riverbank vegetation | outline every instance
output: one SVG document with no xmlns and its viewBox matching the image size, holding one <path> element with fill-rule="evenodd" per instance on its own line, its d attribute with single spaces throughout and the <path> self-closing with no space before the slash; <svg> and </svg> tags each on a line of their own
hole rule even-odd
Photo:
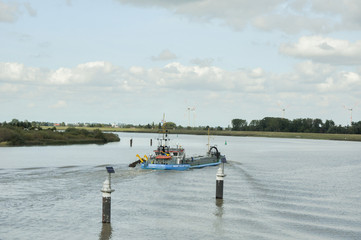
<svg viewBox="0 0 361 240">
<path fill-rule="evenodd" d="M 133 131 L 148 131 L 153 132 L 164 127 L 167 129 L 177 130 L 181 130 L 186 132 L 191 131 L 197 131 L 210 129 L 216 131 L 241 131 L 264 132 L 278 132 L 311 133 L 343 134 L 361 134 L 361 121 L 353 122 L 346 126 L 337 125 L 333 120 L 327 120 L 323 122 L 321 119 L 301 118 L 291 120 L 284 118 L 266 117 L 260 120 L 253 120 L 248 123 L 246 120 L 238 118 L 230 120 L 230 125 L 226 127 L 216 126 L 188 126 L 184 127 L 173 122 L 165 122 L 163 126 L 161 123 L 150 123 L 142 125 L 142 124 L 134 125 L 136 124 L 113 124 L 91 123 L 87 123 L 65 124 L 64 122 L 57 124 L 46 122 L 32 122 L 42 126 L 51 127 L 55 126 L 58 128 L 64 129 L 68 127 L 79 127 L 87 129 L 95 129 L 93 128 L 107 129 L 107 131 L 116 131 L 120 129 L 136 129 Z"/>
<path fill-rule="evenodd" d="M 40 126 L 27 126 L 26 128 L 22 126 L 13 126 L 7 124 L 0 126 L 0 146 L 20 146 L 43 145 L 58 145 L 81 144 L 89 144 L 91 143 L 102 144 L 110 142 L 119 141 L 118 135 L 111 133 L 103 133 L 100 129 L 95 129 L 91 131 L 84 129 L 68 128 L 63 131 L 58 132 L 55 127 L 43 130 Z"/>
<path fill-rule="evenodd" d="M 47 122 L 30 122 L 26 121 L 22 122 L 15 119 L 8 123 L 0 123 L 2 127 L 8 126 L 21 128 L 25 131 L 39 131 L 34 136 L 33 140 L 27 140 L 28 144 L 32 143 L 37 144 L 35 136 L 41 139 L 49 139 L 43 143 L 38 144 L 64 144 L 60 141 L 66 142 L 65 144 L 80 143 L 87 143 L 87 141 L 108 142 L 113 140 L 103 139 L 109 137 L 105 132 L 130 132 L 159 133 L 166 129 L 173 134 L 187 134 L 204 135 L 208 134 L 208 128 L 211 132 L 211 135 L 236 136 L 268 137 L 287 138 L 318 139 L 356 141 L 361 141 L 361 121 L 357 122 L 353 122 L 348 126 L 336 125 L 331 119 L 324 122 L 320 119 L 314 119 L 306 118 L 290 120 L 283 118 L 266 117 L 260 120 L 253 120 L 249 123 L 243 119 L 233 119 L 230 125 L 224 128 L 219 126 L 215 127 L 206 126 L 190 127 L 184 127 L 171 122 L 159 123 L 157 124 L 153 123 L 144 125 L 122 124 L 83 123 L 69 124 L 62 123 L 58 124 Z M 51 140 L 47 136 L 49 131 L 53 132 L 56 130 L 62 130 L 66 134 L 73 131 L 73 137 L 66 140 L 64 136 L 56 136 Z M 22 142 L 26 133 L 22 132 L 19 137 L 15 137 L 9 144 L 17 144 Z M 4 145 L 3 137 L 4 133 L 0 132 L 0 145 Z M 97 135 L 99 138 L 88 139 L 93 134 Z M 86 132 L 93 132 L 91 134 Z"/>
<path fill-rule="evenodd" d="M 236 131 L 255 131 L 278 132 L 286 132 L 309 133 L 317 133 L 340 134 L 361 134 L 361 121 L 357 122 L 352 122 L 351 125 L 345 126 L 337 125 L 331 120 L 327 120 L 324 122 L 320 119 L 302 118 L 291 120 L 284 118 L 279 118 L 267 117 L 260 120 L 253 120 L 248 124 L 246 120 L 242 119 L 232 119 L 232 126 L 231 130 Z"/>
</svg>

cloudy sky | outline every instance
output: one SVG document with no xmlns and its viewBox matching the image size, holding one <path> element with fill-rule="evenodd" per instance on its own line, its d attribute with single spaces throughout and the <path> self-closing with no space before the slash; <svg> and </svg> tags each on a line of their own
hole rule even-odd
<svg viewBox="0 0 361 240">
<path fill-rule="evenodd" d="M 361 121 L 361 5 L 359 0 L 222 0 L 92 0 L 12 1 L 0 0 L 0 121 L 10 121 L 14 118 L 31 121 L 129 123 L 137 124 L 158 123 L 165 112 L 166 119 L 179 125 L 228 126 L 233 118 L 241 118 L 249 121 L 266 117 L 313 118 L 330 119 L 341 125 L 350 124 L 351 108 L 353 121 Z M 187 108 L 196 109 L 190 112 Z"/>
</svg>

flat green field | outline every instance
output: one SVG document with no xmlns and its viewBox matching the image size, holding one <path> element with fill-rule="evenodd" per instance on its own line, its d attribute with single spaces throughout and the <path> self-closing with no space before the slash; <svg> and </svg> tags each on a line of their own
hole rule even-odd
<svg viewBox="0 0 361 240">
<path fill-rule="evenodd" d="M 212 135 L 227 136 L 238 136 L 247 137 L 247 136 L 258 137 L 286 138 L 314 139 L 330 140 L 353 141 L 361 141 L 361 134 L 337 134 L 315 133 L 304 133 L 282 132 L 273 132 L 251 131 L 216 131 L 214 130 L 209 132 Z M 102 131 L 109 132 L 132 132 L 153 133 L 157 133 L 162 132 L 157 129 L 152 129 L 130 128 L 98 128 Z M 174 134 L 184 134 L 205 135 L 209 134 L 207 130 L 199 130 L 177 129 L 169 130 L 169 133 Z M 76 127 L 82 129 L 93 130 L 97 128 L 86 127 Z M 58 130 L 64 130 L 68 127 L 57 127 Z M 45 129 L 49 127 L 41 127 Z"/>
</svg>

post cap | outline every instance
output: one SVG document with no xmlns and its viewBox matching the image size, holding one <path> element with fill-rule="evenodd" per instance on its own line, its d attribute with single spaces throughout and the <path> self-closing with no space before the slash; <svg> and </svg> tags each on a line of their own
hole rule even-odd
<svg viewBox="0 0 361 240">
<path fill-rule="evenodd" d="M 225 177 L 226 175 L 225 176 L 224 171 L 222 167 L 219 167 L 217 172 L 216 175 L 218 177 Z"/>
<path fill-rule="evenodd" d="M 110 193 L 115 191 L 115 190 L 110 188 L 110 183 L 108 179 L 106 179 L 103 183 L 103 188 L 102 186 L 101 192 L 106 193 Z"/>
</svg>

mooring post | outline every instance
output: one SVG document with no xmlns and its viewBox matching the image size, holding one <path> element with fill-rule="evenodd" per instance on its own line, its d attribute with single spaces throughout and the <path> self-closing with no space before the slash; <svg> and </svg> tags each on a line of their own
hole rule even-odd
<svg viewBox="0 0 361 240">
<path fill-rule="evenodd" d="M 150 146 L 152 146 L 152 139 L 150 139 Z"/>
<path fill-rule="evenodd" d="M 130 140 L 130 147 L 132 147 L 133 141 L 132 137 Z"/>
<path fill-rule="evenodd" d="M 113 167 L 106 167 L 106 169 L 108 173 L 109 174 L 107 179 L 104 181 L 103 186 L 101 190 L 102 194 L 102 222 L 105 223 L 110 223 L 111 217 L 111 193 L 115 191 L 114 189 L 111 189 L 111 173 L 115 173 Z"/>
<path fill-rule="evenodd" d="M 223 199 L 223 194 L 224 178 L 226 175 L 224 173 L 224 163 L 223 161 L 218 169 L 216 176 L 216 199 Z"/>
</svg>

